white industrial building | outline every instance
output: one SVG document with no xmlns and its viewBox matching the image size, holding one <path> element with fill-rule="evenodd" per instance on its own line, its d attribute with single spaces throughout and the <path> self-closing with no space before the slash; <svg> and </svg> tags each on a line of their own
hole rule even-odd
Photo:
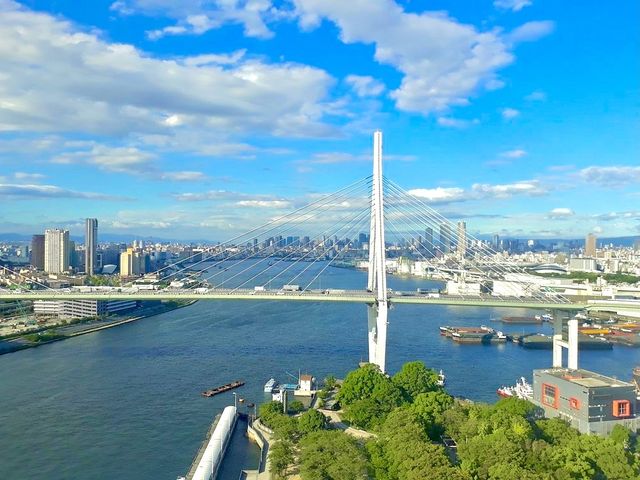
<svg viewBox="0 0 640 480">
<path fill-rule="evenodd" d="M 58 318 L 73 319 L 104 316 L 113 313 L 122 312 L 136 308 L 138 304 L 136 300 L 35 300 L 33 303 L 35 315 L 57 316 Z"/>
</svg>

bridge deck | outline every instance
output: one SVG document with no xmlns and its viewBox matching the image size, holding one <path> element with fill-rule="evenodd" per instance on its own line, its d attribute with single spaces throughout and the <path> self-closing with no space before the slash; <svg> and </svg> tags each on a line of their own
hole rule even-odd
<svg viewBox="0 0 640 480">
<path fill-rule="evenodd" d="M 244 300 L 259 300 L 356 303 L 375 304 L 375 296 L 368 291 L 351 291 L 347 290 L 337 293 L 266 291 L 240 290 L 214 290 L 200 293 L 190 290 L 180 290 L 176 291 L 164 289 L 164 290 L 112 291 L 108 292 L 52 291 L 45 290 L 26 292 L 5 291 L 0 293 L 0 300 Z M 489 296 L 463 296 L 441 295 L 437 297 L 415 294 L 405 294 L 399 295 L 389 294 L 390 303 L 403 304 L 414 304 L 489 307 L 515 307 L 535 309 L 548 309 L 578 311 L 590 307 L 584 300 L 569 303 L 555 302 L 551 299 L 543 302 L 524 298 L 500 298 Z"/>
</svg>

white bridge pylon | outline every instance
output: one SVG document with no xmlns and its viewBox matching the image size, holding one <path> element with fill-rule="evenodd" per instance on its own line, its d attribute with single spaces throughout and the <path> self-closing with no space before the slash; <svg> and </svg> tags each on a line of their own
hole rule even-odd
<svg viewBox="0 0 640 480">
<path fill-rule="evenodd" d="M 368 306 L 368 328 L 369 362 L 378 365 L 381 371 L 385 373 L 387 328 L 389 304 L 387 296 L 385 256 L 384 213 L 382 167 L 382 132 L 378 130 L 374 133 L 373 144 L 373 175 L 369 251 L 368 280 L 368 290 L 375 293 L 376 303 Z"/>
</svg>

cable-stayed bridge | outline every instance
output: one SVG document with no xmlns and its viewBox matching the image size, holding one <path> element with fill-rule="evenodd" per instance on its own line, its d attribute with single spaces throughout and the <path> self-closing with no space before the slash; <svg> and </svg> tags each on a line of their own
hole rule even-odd
<svg viewBox="0 0 640 480">
<path fill-rule="evenodd" d="M 165 300 L 170 299 L 354 302 L 367 304 L 370 361 L 379 365 L 383 371 L 385 366 L 387 319 L 390 305 L 403 303 L 472 306 L 533 308 L 567 312 L 585 309 L 607 309 L 610 302 L 591 303 L 567 296 L 562 288 L 532 274 L 484 241 L 469 234 L 463 222 L 453 223 L 416 196 L 382 175 L 382 133 L 377 131 L 374 135 L 373 174 L 331 194 L 318 196 L 309 203 L 238 236 L 170 262 L 156 271 L 112 287 L 80 287 L 53 289 L 29 275 L 5 269 L 5 278 L 14 278 L 13 288 L 0 288 L 0 300 Z M 387 287 L 387 272 L 413 275 L 428 282 L 434 288 L 412 291 L 395 291 Z M 350 268 L 348 276 L 338 268 L 360 267 L 361 274 Z M 130 261 L 135 264 L 137 252 L 131 251 Z"/>
</svg>

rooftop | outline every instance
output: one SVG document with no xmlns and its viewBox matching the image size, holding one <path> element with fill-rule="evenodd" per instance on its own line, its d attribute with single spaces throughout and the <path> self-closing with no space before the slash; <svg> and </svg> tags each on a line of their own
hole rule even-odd
<svg viewBox="0 0 640 480">
<path fill-rule="evenodd" d="M 590 371 L 581 369 L 575 370 L 564 368 L 554 368 L 552 369 L 544 369 L 534 371 L 536 372 L 541 372 L 588 388 L 599 387 L 634 387 L 631 383 Z"/>
</svg>

